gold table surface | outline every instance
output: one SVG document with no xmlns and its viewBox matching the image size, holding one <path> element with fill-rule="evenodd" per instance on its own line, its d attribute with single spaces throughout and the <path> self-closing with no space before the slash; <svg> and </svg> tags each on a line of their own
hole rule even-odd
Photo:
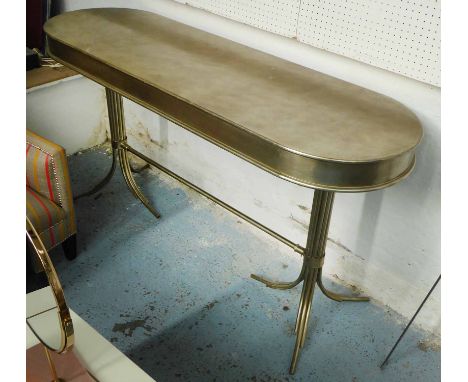
<svg viewBox="0 0 468 382">
<path fill-rule="evenodd" d="M 49 20 L 44 28 L 48 38 L 48 52 L 52 57 L 80 73 L 161 115 L 259 167 L 285 179 L 305 186 L 324 190 L 346 192 L 368 191 L 385 187 L 395 183 L 410 173 L 414 165 L 416 147 L 422 136 L 422 128 L 416 116 L 402 104 L 388 97 L 214 35 L 145 11 L 114 8 L 80 10 L 62 14 Z"/>
</svg>

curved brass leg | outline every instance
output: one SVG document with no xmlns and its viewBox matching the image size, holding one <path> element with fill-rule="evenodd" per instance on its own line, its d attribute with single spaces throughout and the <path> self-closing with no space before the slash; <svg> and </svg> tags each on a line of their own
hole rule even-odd
<svg viewBox="0 0 468 382">
<path fill-rule="evenodd" d="M 151 204 L 141 191 L 138 186 L 133 177 L 128 157 L 128 152 L 125 146 L 126 142 L 126 137 L 125 122 L 123 108 L 123 103 L 121 95 L 106 87 L 106 96 L 108 108 L 109 121 L 112 140 L 113 152 L 117 151 L 118 153 L 122 173 L 127 185 L 135 197 L 139 199 L 145 206 L 156 218 L 161 217 L 159 213 Z"/>
<path fill-rule="evenodd" d="M 301 271 L 297 279 L 291 282 L 278 282 L 269 280 L 257 275 L 253 274 L 251 274 L 251 278 L 260 282 L 264 284 L 268 287 L 274 289 L 280 289 L 284 290 L 287 289 L 291 289 L 298 285 L 304 278 L 304 273 L 305 267 L 303 263 Z"/>
<path fill-rule="evenodd" d="M 144 195 L 136 183 L 133 177 L 128 159 L 128 153 L 125 149 L 121 148 L 119 150 L 119 157 L 122 173 L 127 184 L 127 185 L 135 197 L 139 199 L 145 206 L 156 218 L 160 218 L 160 213 L 153 207 L 149 201 Z"/>
<path fill-rule="evenodd" d="M 107 185 L 110 180 L 114 174 L 115 172 L 117 159 L 117 155 L 115 150 L 112 150 L 112 164 L 110 169 L 106 176 L 96 185 L 90 190 L 74 197 L 74 200 L 78 200 L 78 199 L 83 197 L 90 196 L 96 193 L 100 190 L 106 185 Z"/>
<path fill-rule="evenodd" d="M 322 269 L 320 269 L 317 279 L 317 283 L 320 289 L 325 296 L 335 301 L 341 302 L 346 301 L 362 302 L 366 302 L 370 301 L 370 298 L 366 296 L 351 296 L 341 295 L 327 290 L 323 284 L 322 279 Z"/>
</svg>

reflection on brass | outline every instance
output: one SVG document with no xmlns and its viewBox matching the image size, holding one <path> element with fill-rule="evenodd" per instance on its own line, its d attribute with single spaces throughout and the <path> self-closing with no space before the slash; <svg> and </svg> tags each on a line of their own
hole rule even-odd
<svg viewBox="0 0 468 382">
<path fill-rule="evenodd" d="M 387 97 L 363 88 L 151 13 L 137 10 L 111 8 L 107 9 L 87 9 L 62 14 L 49 20 L 44 28 L 48 38 L 48 52 L 54 59 L 240 157 L 277 176 L 307 187 L 342 192 L 367 191 L 386 187 L 399 181 L 410 173 L 414 164 L 414 151 L 423 134 L 420 123 L 413 113 L 401 104 Z"/>
<path fill-rule="evenodd" d="M 107 183 L 114 171 L 117 155 L 128 187 L 157 218 L 158 213 L 141 192 L 132 176 L 128 158 L 129 151 L 287 245 L 303 256 L 303 264 L 298 278 L 291 282 L 274 282 L 255 275 L 251 276 L 271 288 L 290 289 L 303 282 L 295 330 L 297 336 L 289 373 L 295 372 L 300 350 L 305 341 L 315 285 L 328 297 L 337 301 L 368 301 L 367 297 L 342 296 L 325 289 L 321 278 L 327 236 L 335 192 L 358 192 L 376 190 L 395 184 L 409 175 L 415 164 L 415 149 L 422 137 L 422 128 L 416 116 L 403 105 L 387 97 L 363 88 L 151 13 L 137 10 L 111 8 L 78 10 L 54 17 L 45 24 L 49 56 L 106 87 L 113 155 L 111 171 L 102 182 L 89 193 L 94 192 Z M 123 112 L 122 95 L 247 161 L 281 178 L 315 190 L 306 248 L 301 247 L 186 180 L 133 148 L 127 143 Z"/>
<path fill-rule="evenodd" d="M 62 287 L 54 267 L 46 250 L 37 232 L 28 217 L 26 217 L 26 232 L 27 238 L 42 267 L 44 270 L 48 280 L 51 289 L 55 299 L 58 310 L 57 314 L 59 319 L 61 332 L 61 339 L 60 346 L 56 348 L 51 347 L 32 326 L 28 320 L 30 317 L 26 318 L 26 323 L 34 334 L 41 342 L 47 348 L 59 354 L 67 351 L 74 345 L 74 332 L 73 325 L 69 310 L 66 303 Z"/>
</svg>

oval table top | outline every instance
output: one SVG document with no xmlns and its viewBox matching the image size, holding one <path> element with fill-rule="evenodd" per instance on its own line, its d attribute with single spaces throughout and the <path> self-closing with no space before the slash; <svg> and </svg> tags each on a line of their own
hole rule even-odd
<svg viewBox="0 0 468 382">
<path fill-rule="evenodd" d="M 390 98 L 366 89 L 152 13 L 138 10 L 115 8 L 75 10 L 52 18 L 45 25 L 50 56 L 67 66 L 178 124 L 261 168 L 290 181 L 309 187 L 332 191 L 351 192 L 375 190 L 394 184 L 409 174 L 414 166 L 416 147 L 422 136 L 422 128 L 416 116 L 403 105 Z"/>
</svg>

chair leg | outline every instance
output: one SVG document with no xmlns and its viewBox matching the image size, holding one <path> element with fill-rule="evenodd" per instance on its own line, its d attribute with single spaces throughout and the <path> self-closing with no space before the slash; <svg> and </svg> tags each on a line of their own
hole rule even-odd
<svg viewBox="0 0 468 382">
<path fill-rule="evenodd" d="M 63 243 L 62 241 L 62 247 L 66 257 L 68 260 L 72 260 L 76 258 L 77 254 L 77 243 L 76 234 L 74 234 L 66 239 Z"/>
</svg>

